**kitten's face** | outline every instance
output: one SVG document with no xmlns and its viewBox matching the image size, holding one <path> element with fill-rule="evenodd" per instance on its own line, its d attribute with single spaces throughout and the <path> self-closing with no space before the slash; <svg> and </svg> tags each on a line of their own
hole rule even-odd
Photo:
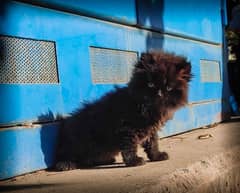
<svg viewBox="0 0 240 193">
<path fill-rule="evenodd" d="M 148 73 L 148 80 L 146 81 L 146 85 L 145 85 L 149 91 L 149 93 L 153 93 L 152 94 L 157 96 L 162 97 L 169 95 L 172 91 L 176 89 L 176 84 L 175 80 L 171 80 L 166 76 L 161 73 Z"/>
<path fill-rule="evenodd" d="M 174 91 L 183 89 L 182 88 L 182 82 L 178 80 L 177 75 L 172 77 L 167 74 L 159 72 L 153 72 L 148 74 L 148 78 L 145 86 L 148 88 L 149 92 L 160 97 L 166 97 L 171 95 Z"/>
<path fill-rule="evenodd" d="M 164 70 L 157 71 L 155 72 L 151 72 L 149 77 L 151 77 L 146 84 L 147 84 L 148 89 L 155 97 L 159 97 L 160 99 L 165 101 L 165 103 L 173 107 L 177 105 L 183 105 L 187 103 L 188 83 L 189 82 L 191 78 L 191 74 L 190 73 L 191 67 L 189 63 L 186 63 L 182 64 L 170 64 L 165 66 Z"/>
<path fill-rule="evenodd" d="M 132 81 L 139 92 L 139 91 L 147 96 L 161 98 L 159 99 L 164 99 L 165 102 L 173 106 L 179 103 L 184 104 L 187 99 L 187 95 L 188 83 L 191 78 L 191 65 L 183 58 L 168 54 L 166 55 L 161 53 L 160 55 L 144 55 L 144 58 L 138 64 L 133 77 Z"/>
</svg>

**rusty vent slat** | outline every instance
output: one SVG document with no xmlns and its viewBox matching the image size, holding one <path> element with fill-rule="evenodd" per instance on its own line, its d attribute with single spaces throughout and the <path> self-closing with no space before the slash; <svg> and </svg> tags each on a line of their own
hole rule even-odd
<svg viewBox="0 0 240 193">
<path fill-rule="evenodd" d="M 92 74 L 92 82 L 96 84 L 127 83 L 129 80 L 131 75 L 132 69 L 137 60 L 137 52 L 127 51 L 118 50 L 102 48 L 90 47 L 90 59 Z"/>
<path fill-rule="evenodd" d="M 56 57 L 55 44 L 54 42 L 47 41 L 43 41 L 28 39 L 4 36 L 0 36 L 0 47 L 1 51 L 0 64 L 0 83 L 7 84 L 20 84 L 29 83 L 33 84 L 38 83 L 43 83 L 47 84 L 52 83 L 58 83 L 58 77 Z"/>
</svg>

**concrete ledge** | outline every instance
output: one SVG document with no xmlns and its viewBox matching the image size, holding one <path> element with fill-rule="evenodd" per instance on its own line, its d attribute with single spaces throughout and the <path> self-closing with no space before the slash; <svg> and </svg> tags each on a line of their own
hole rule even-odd
<svg viewBox="0 0 240 193">
<path fill-rule="evenodd" d="M 158 162 L 149 162 L 145 165 L 140 167 L 125 167 L 120 156 L 118 156 L 116 164 L 87 169 L 83 169 L 64 172 L 57 172 L 41 171 L 26 175 L 21 176 L 5 181 L 0 181 L 0 192 L 33 193 L 67 192 L 68 193 L 235 193 L 240 192 L 240 123 L 238 119 L 231 122 L 220 124 L 216 127 L 199 129 L 194 131 L 166 138 L 160 140 L 160 149 L 169 153 L 170 159 L 166 161 Z M 139 149 L 139 155 L 147 159 L 142 149 Z M 201 135 L 209 137 L 199 139 Z"/>
<path fill-rule="evenodd" d="M 204 159 L 195 163 L 189 167 L 177 169 L 177 170 L 170 174 L 165 175 L 159 178 L 159 183 L 155 185 L 151 185 L 150 187 L 143 187 L 135 192 L 142 193 L 156 192 L 163 193 L 186 193 L 203 193 L 235 193 L 240 192 L 240 147 L 238 146 L 226 152 L 217 155 L 213 157 Z"/>
</svg>

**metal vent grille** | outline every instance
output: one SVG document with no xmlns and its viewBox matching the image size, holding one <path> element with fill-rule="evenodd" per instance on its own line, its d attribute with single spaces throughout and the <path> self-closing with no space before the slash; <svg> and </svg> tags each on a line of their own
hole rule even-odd
<svg viewBox="0 0 240 193">
<path fill-rule="evenodd" d="M 92 73 L 92 81 L 97 84 L 126 83 L 129 81 L 131 75 L 132 69 L 137 60 L 137 52 L 125 51 L 102 48 L 100 48 L 90 47 L 90 58 Z"/>
<path fill-rule="evenodd" d="M 204 82 L 221 82 L 220 65 L 218 61 L 204 60 L 200 60 L 200 65 L 201 77 L 201 81 Z"/>
<path fill-rule="evenodd" d="M 31 83 L 43 83 L 47 84 L 52 83 L 58 83 L 58 77 L 56 57 L 55 44 L 54 42 L 34 40 L 4 36 L 0 36 L 0 47 L 1 51 L 0 66 L 0 83 L 8 84 Z"/>
</svg>

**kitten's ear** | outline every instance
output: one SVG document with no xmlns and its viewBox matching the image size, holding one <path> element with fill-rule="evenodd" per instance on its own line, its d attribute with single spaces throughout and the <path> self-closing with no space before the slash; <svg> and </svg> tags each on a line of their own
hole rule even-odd
<svg viewBox="0 0 240 193">
<path fill-rule="evenodd" d="M 142 53 L 140 59 L 140 61 L 143 63 L 144 67 L 146 65 L 153 64 L 154 63 L 154 59 L 152 54 L 148 53 Z"/>
<path fill-rule="evenodd" d="M 152 55 L 149 53 L 142 53 L 140 59 L 141 61 L 146 62 L 147 62 L 153 59 Z"/>
<path fill-rule="evenodd" d="M 152 64 L 154 62 L 153 59 L 152 55 L 149 53 L 142 53 L 140 59 L 136 65 L 135 66 L 137 71 L 146 70 L 150 70 L 150 64 Z"/>
</svg>

